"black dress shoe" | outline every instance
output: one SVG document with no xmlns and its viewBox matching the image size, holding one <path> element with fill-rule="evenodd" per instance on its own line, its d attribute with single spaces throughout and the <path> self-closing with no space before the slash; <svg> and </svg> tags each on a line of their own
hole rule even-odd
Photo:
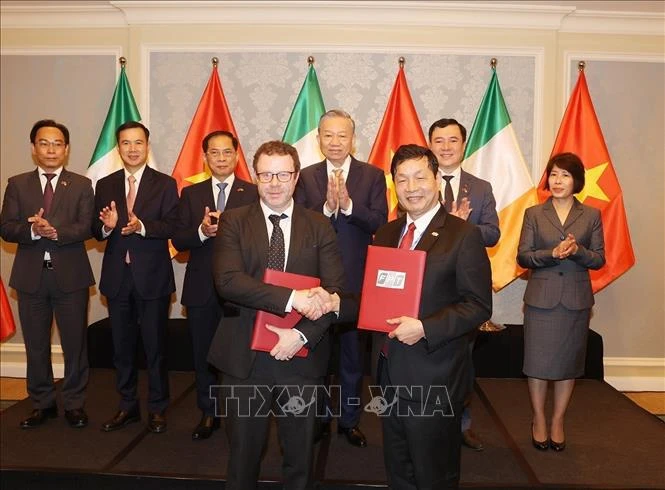
<svg viewBox="0 0 665 490">
<path fill-rule="evenodd" d="M 85 411 L 81 408 L 79 409 L 65 410 L 65 418 L 69 425 L 73 428 L 82 428 L 88 426 L 88 417 Z"/>
<path fill-rule="evenodd" d="M 537 441 L 534 436 L 533 433 L 533 423 L 531 426 L 532 444 L 535 448 L 542 451 L 546 451 L 549 448 L 550 442 L 549 440 L 541 441 Z"/>
<path fill-rule="evenodd" d="M 470 428 L 462 432 L 462 438 L 463 444 L 467 447 L 476 451 L 484 451 L 484 445 L 480 439 Z"/>
<path fill-rule="evenodd" d="M 140 413 L 138 409 L 129 411 L 119 410 L 113 417 L 113 418 L 106 422 L 102 426 L 102 430 L 106 432 L 117 430 L 123 428 L 129 424 L 134 423 L 140 421 Z"/>
<path fill-rule="evenodd" d="M 352 428 L 344 428 L 338 426 L 338 434 L 345 434 L 348 441 L 351 445 L 362 448 L 367 446 L 367 442 L 365 437 L 361 430 L 356 426 Z"/>
<path fill-rule="evenodd" d="M 192 440 L 201 440 L 208 439 L 212 435 L 213 431 L 220 428 L 220 419 L 216 417 L 212 416 L 203 415 L 200 421 L 193 431 L 192 436 Z"/>
<path fill-rule="evenodd" d="M 556 452 L 560 452 L 564 450 L 566 446 L 566 444 L 565 440 L 561 442 L 554 442 L 556 441 L 550 439 L 549 444 L 550 448 Z"/>
<path fill-rule="evenodd" d="M 325 421 L 323 422 L 318 422 L 317 420 L 316 424 L 314 442 L 315 444 L 326 438 L 330 436 L 330 422 Z"/>
<path fill-rule="evenodd" d="M 28 429 L 35 428 L 41 425 L 48 419 L 56 418 L 58 414 L 56 405 L 51 405 L 53 406 L 42 409 L 34 409 L 29 416 L 20 423 L 20 427 L 23 429 Z"/>
<path fill-rule="evenodd" d="M 149 413 L 148 418 L 148 427 L 147 427 L 150 432 L 157 433 L 162 433 L 166 431 L 167 427 L 167 422 L 164 414 L 158 413 Z"/>
</svg>

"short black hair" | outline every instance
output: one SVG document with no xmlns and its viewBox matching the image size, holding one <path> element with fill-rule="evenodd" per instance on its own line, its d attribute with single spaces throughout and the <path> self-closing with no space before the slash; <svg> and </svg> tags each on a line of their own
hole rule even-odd
<svg viewBox="0 0 665 490">
<path fill-rule="evenodd" d="M 141 123 L 137 121 L 127 121 L 121 125 L 117 128 L 115 133 L 116 137 L 116 142 L 119 143 L 119 134 L 123 131 L 129 129 L 136 128 L 140 128 L 144 131 L 146 142 L 148 142 L 150 133 L 147 127 Z"/>
<path fill-rule="evenodd" d="M 30 142 L 35 145 L 35 140 L 38 130 L 45 127 L 51 127 L 55 128 L 59 130 L 63 133 L 65 145 L 69 145 L 70 137 L 69 131 L 67 127 L 63 124 L 59 123 L 54 120 L 50 119 L 43 119 L 36 122 L 33 126 L 30 132 Z"/>
<path fill-rule="evenodd" d="M 233 148 L 237 151 L 239 143 L 237 138 L 231 133 L 227 131 L 222 130 L 218 130 L 210 133 L 205 136 L 202 142 L 202 148 L 204 153 L 207 152 L 209 145 L 209 140 L 215 137 L 220 136 L 225 136 L 231 139 L 232 144 Z"/>
<path fill-rule="evenodd" d="M 428 166 L 436 178 L 438 171 L 438 161 L 436 157 L 430 149 L 416 144 L 406 144 L 408 145 L 403 145 L 398 148 L 393 157 L 391 163 L 391 174 L 394 180 L 398 166 L 406 160 L 419 159 L 424 157 L 427 158 Z"/>
<path fill-rule="evenodd" d="M 573 188 L 573 195 L 581 192 L 585 185 L 585 168 L 582 161 L 575 153 L 568 152 L 553 155 L 548 162 L 546 167 L 545 174 L 547 177 L 544 182 L 543 187 L 544 190 L 550 190 L 549 183 L 549 176 L 554 166 L 555 166 L 570 173 L 573 178 L 574 183 Z"/>
<path fill-rule="evenodd" d="M 463 142 L 466 142 L 466 138 L 467 132 L 465 127 L 460 123 L 456 120 L 452 118 L 443 118 L 436 121 L 430 126 L 428 133 L 430 144 L 432 139 L 432 135 L 435 129 L 440 128 L 444 128 L 450 125 L 456 125 L 459 127 Z"/>
</svg>

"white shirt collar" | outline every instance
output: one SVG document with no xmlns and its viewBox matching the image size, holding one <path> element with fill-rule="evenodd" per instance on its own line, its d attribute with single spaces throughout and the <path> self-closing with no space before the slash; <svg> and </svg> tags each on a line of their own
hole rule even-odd
<svg viewBox="0 0 665 490">
<path fill-rule="evenodd" d="M 429 225 L 434 216 L 438 213 L 441 207 L 441 205 L 438 201 L 437 204 L 430 210 L 415 220 L 411 219 L 407 212 L 406 219 L 406 223 L 405 230 L 409 228 L 407 227 L 413 222 L 416 227 L 414 234 L 414 238 L 413 247 L 415 247 L 419 241 L 422 235 L 426 229 Z"/>
<path fill-rule="evenodd" d="M 130 175 L 134 176 L 136 180 L 136 185 L 139 185 L 145 170 L 147 164 L 143 164 L 134 174 L 132 174 L 123 166 L 125 176 L 125 180 L 126 182 Z"/>
<path fill-rule="evenodd" d="M 341 168 L 343 173 L 343 175 L 346 179 L 349 173 L 351 160 L 351 156 L 347 154 L 347 156 L 343 163 L 341 167 L 336 167 L 327 159 L 326 158 L 327 174 L 329 175 L 334 172 L 332 171 L 337 168 Z"/>
<path fill-rule="evenodd" d="M 289 219 L 292 217 L 294 205 L 294 201 L 292 198 L 289 205 L 285 210 L 280 213 L 271 209 L 261 200 L 259 200 L 260 205 L 264 215 L 265 221 L 269 221 L 268 217 L 273 214 L 279 214 L 283 213 L 288 217 L 285 219 Z"/>
</svg>

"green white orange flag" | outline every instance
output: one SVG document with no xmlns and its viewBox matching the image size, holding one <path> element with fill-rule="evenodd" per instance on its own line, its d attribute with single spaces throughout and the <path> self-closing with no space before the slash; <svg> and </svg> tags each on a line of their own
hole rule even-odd
<svg viewBox="0 0 665 490">
<path fill-rule="evenodd" d="M 297 149 L 302 168 L 318 162 L 324 159 L 317 140 L 318 123 L 320 118 L 325 112 L 325 108 L 314 66 L 311 63 L 308 72 L 302 87 L 299 93 L 281 141 L 291 144 Z"/>
<path fill-rule="evenodd" d="M 178 192 L 189 185 L 203 181 L 210 176 L 209 172 L 203 160 L 201 144 L 205 136 L 211 132 L 224 129 L 238 137 L 222 88 L 215 61 L 213 61 L 213 69 L 187 133 L 172 173 L 177 183 Z M 247 181 L 252 181 L 240 143 L 238 149 L 238 162 L 235 172 L 236 176 Z"/>
<path fill-rule="evenodd" d="M 394 220 L 397 216 L 397 199 L 394 185 L 390 171 L 390 166 L 393 155 L 402 144 L 416 144 L 427 147 L 427 143 L 423 133 L 417 113 L 410 95 L 402 63 L 400 65 L 398 75 L 394 85 L 376 138 L 369 157 L 368 162 L 382 169 L 386 178 L 388 210 L 389 211 L 388 220 Z"/>
<path fill-rule="evenodd" d="M 118 153 L 115 132 L 118 127 L 128 121 L 140 121 L 141 117 L 131 90 L 125 71 L 124 59 L 121 59 L 121 71 L 105 121 L 86 173 L 87 177 L 92 179 L 93 190 L 98 180 L 122 168 L 122 162 Z"/>
<path fill-rule="evenodd" d="M 590 271 L 593 293 L 602 289 L 633 266 L 635 262 L 623 201 L 622 191 L 612 164 L 599 122 L 597 118 L 588 88 L 584 72 L 580 71 L 578 80 L 569 100 L 551 155 L 567 152 L 575 153 L 580 157 L 585 167 L 585 187 L 576 197 L 581 203 L 598 208 L 601 212 L 604 235 L 606 264 L 598 271 Z M 550 193 L 541 189 L 547 175 L 543 175 L 539 187 L 539 198 L 542 202 L 549 197 Z"/>
<path fill-rule="evenodd" d="M 492 186 L 497 208 L 501 237 L 499 241 L 494 247 L 488 248 L 492 271 L 492 288 L 497 292 L 525 272 L 516 262 L 517 248 L 525 209 L 537 203 L 537 194 L 527 167 L 524 161 L 500 87 L 496 72 L 493 68 L 490 83 L 482 101 L 467 142 L 463 164 L 464 170 L 489 182 Z"/>
</svg>

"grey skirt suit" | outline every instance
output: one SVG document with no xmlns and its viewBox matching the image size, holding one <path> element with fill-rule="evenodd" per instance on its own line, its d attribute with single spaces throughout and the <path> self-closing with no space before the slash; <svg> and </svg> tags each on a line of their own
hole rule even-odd
<svg viewBox="0 0 665 490">
<path fill-rule="evenodd" d="M 584 370 L 590 313 L 594 299 L 588 270 L 601 268 L 605 263 L 603 229 L 599 210 L 582 204 L 576 198 L 563 226 L 560 221 L 550 198 L 542 204 L 526 209 L 518 249 L 517 261 L 519 265 L 530 270 L 529 278 L 524 297 L 524 356 L 523 373 L 529 377 L 551 380 L 571 379 L 584 375 Z M 569 233 L 573 233 L 579 249 L 574 255 L 562 260 L 552 257 L 552 251 Z"/>
</svg>

